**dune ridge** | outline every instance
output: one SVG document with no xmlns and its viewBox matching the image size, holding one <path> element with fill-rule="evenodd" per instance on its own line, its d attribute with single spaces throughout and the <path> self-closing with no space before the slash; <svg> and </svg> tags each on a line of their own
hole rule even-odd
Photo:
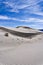
<svg viewBox="0 0 43 65">
<path fill-rule="evenodd" d="M 35 33 L 30 33 L 32 32 L 28 33 L 22 32 L 9 29 L 4 27 L 0 27 L 0 29 L 9 33 L 13 35 L 14 35 L 27 38 L 31 38 L 37 35 L 42 34 L 42 33 L 38 31 Z M 31 29 L 31 28 L 30 27 L 30 29 Z"/>
</svg>

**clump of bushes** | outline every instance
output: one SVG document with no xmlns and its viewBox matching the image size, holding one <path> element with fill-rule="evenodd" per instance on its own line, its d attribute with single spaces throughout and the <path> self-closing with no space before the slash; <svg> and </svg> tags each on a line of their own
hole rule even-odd
<svg viewBox="0 0 43 65">
<path fill-rule="evenodd" d="M 8 33 L 5 33 L 5 36 L 8 37 L 9 36 Z"/>
</svg>

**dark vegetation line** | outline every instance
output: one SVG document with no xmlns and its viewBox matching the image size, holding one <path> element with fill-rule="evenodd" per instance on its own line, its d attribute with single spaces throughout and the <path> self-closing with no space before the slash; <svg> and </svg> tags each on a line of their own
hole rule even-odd
<svg viewBox="0 0 43 65">
<path fill-rule="evenodd" d="M 22 27 L 26 29 L 32 29 L 32 28 L 24 26 L 18 26 L 15 28 L 19 28 Z"/>
<path fill-rule="evenodd" d="M 2 27 L 0 27 L 0 29 L 1 29 L 14 35 L 27 38 L 31 38 L 35 36 L 36 35 L 37 35 L 41 34 L 41 32 L 33 33 L 25 33 L 12 30 Z"/>
</svg>

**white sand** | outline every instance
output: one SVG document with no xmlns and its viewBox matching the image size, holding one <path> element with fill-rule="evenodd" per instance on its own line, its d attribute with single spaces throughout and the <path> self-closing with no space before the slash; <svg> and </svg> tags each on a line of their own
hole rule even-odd
<svg viewBox="0 0 43 65">
<path fill-rule="evenodd" d="M 9 36 L 8 37 L 4 36 L 5 32 L 6 31 L 0 30 L 0 65 L 43 65 L 43 34 L 35 36 L 34 38 L 30 39 L 25 38 L 13 35 L 9 33 Z"/>
</svg>

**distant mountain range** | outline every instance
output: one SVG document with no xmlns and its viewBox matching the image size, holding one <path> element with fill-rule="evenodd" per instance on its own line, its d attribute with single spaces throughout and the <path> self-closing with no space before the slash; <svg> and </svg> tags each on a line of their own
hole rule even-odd
<svg viewBox="0 0 43 65">
<path fill-rule="evenodd" d="M 41 31 L 43 31 L 43 29 L 38 29 Z"/>
</svg>

